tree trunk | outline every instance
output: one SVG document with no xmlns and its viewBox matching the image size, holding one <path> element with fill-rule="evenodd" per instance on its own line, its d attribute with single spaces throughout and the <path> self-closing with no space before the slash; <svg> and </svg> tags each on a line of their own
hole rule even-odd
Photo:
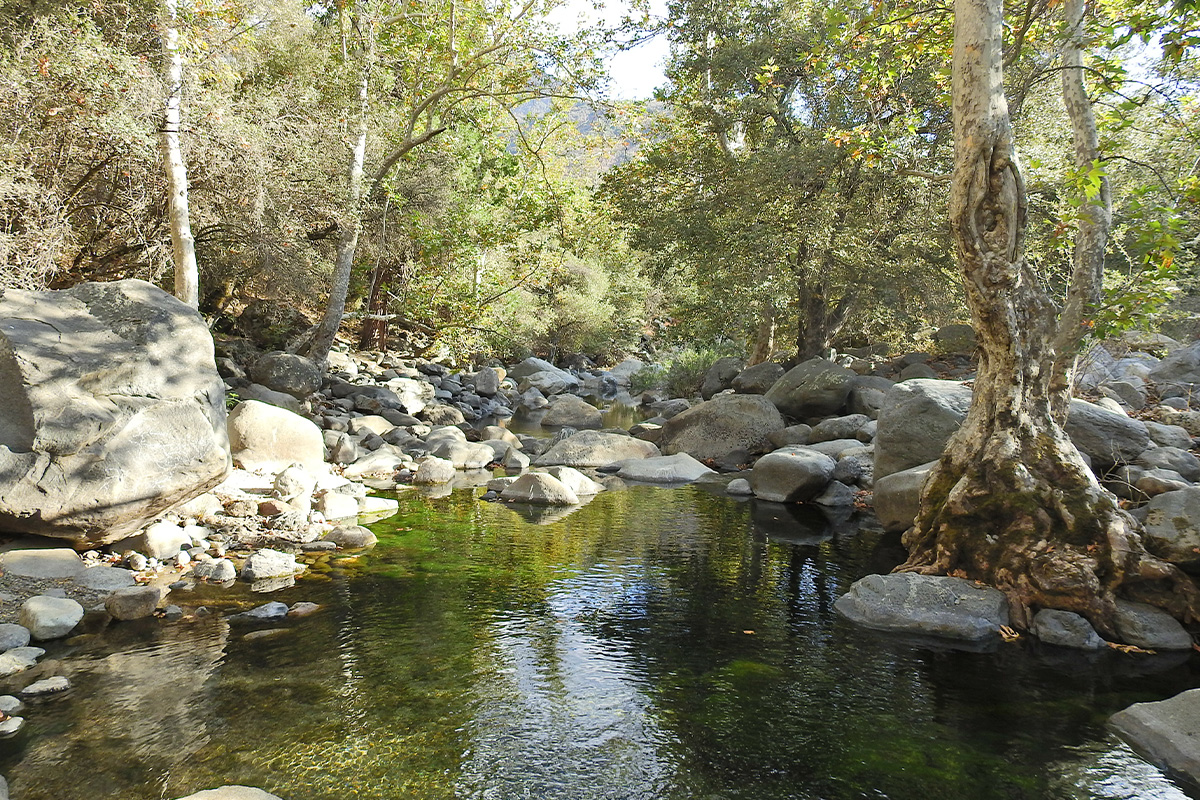
<svg viewBox="0 0 1200 800">
<path fill-rule="evenodd" d="M 1002 0 L 956 0 L 953 75 L 955 163 L 950 202 L 950 222 L 979 345 L 979 365 L 970 412 L 923 488 L 917 523 L 903 537 L 910 556 L 899 571 L 956 575 L 988 583 L 1008 595 L 1014 625 L 1026 628 L 1038 608 L 1059 608 L 1083 614 L 1100 631 L 1112 636 L 1116 593 L 1161 605 L 1186 620 L 1196 616 L 1196 587 L 1179 570 L 1146 554 L 1134 521 L 1098 483 L 1061 427 L 1061 382 L 1056 376 L 1057 313 L 1023 257 L 1027 195 L 1014 148 L 1002 80 Z"/>
<path fill-rule="evenodd" d="M 855 298 L 853 293 L 846 293 L 831 307 L 823 284 L 810 281 L 806 269 L 797 269 L 796 276 L 798 311 L 797 336 L 797 362 L 802 362 L 817 356 L 826 356 L 834 338 L 841 330 L 847 319 Z"/>
<path fill-rule="evenodd" d="M 760 320 L 747 366 L 751 366 L 768 361 L 774 349 L 777 324 L 777 313 L 773 302 L 767 301 L 762 304 Z"/>
<path fill-rule="evenodd" d="M 166 0 L 162 44 L 166 65 L 166 82 L 167 94 L 160 142 L 168 187 L 167 204 L 174 265 L 174 293 L 177 298 L 193 308 L 198 308 L 198 269 L 195 252 L 195 241 L 191 231 L 189 216 L 187 172 L 180 145 L 181 110 L 183 75 L 183 63 L 177 26 L 177 0 Z"/>
<path fill-rule="evenodd" d="M 366 309 L 368 316 L 364 319 L 358 344 L 359 350 L 386 350 L 387 346 L 389 320 L 387 316 L 387 289 L 392 270 L 382 260 L 374 270 Z"/>
<path fill-rule="evenodd" d="M 368 30 L 365 36 L 367 50 L 364 54 L 359 89 L 359 111 L 357 123 L 357 135 L 352 152 L 348 173 L 347 204 L 338 241 L 332 286 L 323 316 L 306 350 L 306 355 L 321 365 L 326 361 L 345 312 L 345 305 L 359 236 L 362 228 L 363 208 L 364 168 L 368 133 L 369 87 L 373 55 L 374 31 Z"/>
</svg>

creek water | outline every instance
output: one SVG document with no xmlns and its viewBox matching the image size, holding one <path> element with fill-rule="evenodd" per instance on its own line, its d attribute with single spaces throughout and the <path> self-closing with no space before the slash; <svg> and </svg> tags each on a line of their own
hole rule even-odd
<svg viewBox="0 0 1200 800">
<path fill-rule="evenodd" d="M 1133 702 L 1161 699 L 1198 684 L 1194 658 L 1102 655 L 1093 659 L 1018 642 L 980 653 L 859 629 L 836 617 L 831 605 L 858 576 L 888 568 L 899 558 L 895 542 L 855 519 L 832 521 L 799 508 L 736 501 L 701 488 L 632 487 L 606 493 L 568 515 L 530 515 L 461 490 L 441 499 L 402 493 L 400 515 L 374 526 L 382 542 L 358 558 L 324 557 L 294 588 L 256 597 L 244 588 L 201 587 L 173 601 L 219 609 L 271 600 L 321 602 L 316 615 L 271 626 L 230 624 L 221 614 L 177 623 L 114 624 L 104 632 L 55 645 L 48 657 L 60 658 L 75 686 L 69 693 L 28 709 L 26 732 L 0 744 L 0 767 L 18 800 L 158 800 L 230 783 L 258 786 L 289 800 L 429 798 L 621 800 L 1070 798 L 1184 799 L 1186 792 L 1105 731 L 1106 717 Z"/>
</svg>

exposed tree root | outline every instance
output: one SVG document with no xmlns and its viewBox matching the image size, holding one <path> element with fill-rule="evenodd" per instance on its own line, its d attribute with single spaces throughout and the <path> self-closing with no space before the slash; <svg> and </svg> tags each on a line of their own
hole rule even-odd
<svg viewBox="0 0 1200 800">
<path fill-rule="evenodd" d="M 1200 592 L 1187 574 L 1146 552 L 1137 523 L 1097 481 L 1058 427 L 1051 422 L 1047 429 L 993 427 L 979 449 L 967 446 L 974 437 L 965 429 L 931 475 L 922 497 L 922 513 L 903 539 L 910 556 L 896 571 L 959 576 L 992 585 L 1008 597 L 1013 627 L 1028 629 L 1037 610 L 1049 608 L 1073 611 L 1087 618 L 1100 633 L 1113 638 L 1117 597 L 1147 602 L 1163 608 L 1185 623 L 1200 620 Z M 962 454 L 973 451 L 978 455 L 967 463 Z"/>
</svg>

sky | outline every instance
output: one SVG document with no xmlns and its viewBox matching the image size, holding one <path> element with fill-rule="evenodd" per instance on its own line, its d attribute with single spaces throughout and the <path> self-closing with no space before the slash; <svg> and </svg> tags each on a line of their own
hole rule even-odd
<svg viewBox="0 0 1200 800">
<path fill-rule="evenodd" d="M 663 66 L 668 52 L 668 43 L 661 35 L 630 50 L 619 53 L 611 57 L 608 62 L 609 70 L 612 77 L 611 94 L 614 99 L 636 100 L 649 98 L 655 88 L 664 82 Z M 626 9 L 626 4 L 621 0 L 607 0 L 603 15 L 599 15 L 593 10 L 591 0 L 569 0 L 566 4 L 551 15 L 551 19 L 558 23 L 564 32 L 571 33 L 578 29 L 581 18 L 585 23 L 601 21 L 615 24 Z M 659 17 L 666 14 L 666 0 L 651 0 L 652 12 Z"/>
</svg>

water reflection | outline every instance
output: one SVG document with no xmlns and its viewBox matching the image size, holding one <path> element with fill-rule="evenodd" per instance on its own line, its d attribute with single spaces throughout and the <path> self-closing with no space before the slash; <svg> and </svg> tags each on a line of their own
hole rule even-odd
<svg viewBox="0 0 1200 800">
<path fill-rule="evenodd" d="M 863 573 L 887 569 L 903 556 L 894 539 L 852 520 L 792 506 L 733 502 L 695 487 L 668 489 L 635 486 L 606 493 L 561 519 L 528 521 L 503 504 L 479 503 L 465 490 L 439 498 L 404 492 L 400 515 L 377 526 L 379 548 L 280 592 L 278 600 L 322 602 L 324 610 L 269 638 L 250 639 L 214 620 L 200 625 L 118 625 L 70 655 L 74 693 L 30 712 L 31 733 L 0 750 L 0 767 L 21 800 L 150 800 L 226 783 L 258 785 L 289 800 L 438 798 L 674 798 L 958 800 L 962 798 L 1179 798 L 1186 795 L 1105 732 L 1105 718 L 1131 702 L 1160 699 L 1197 684 L 1193 661 L 1095 657 L 1084 661 L 1020 643 L 984 655 L 857 629 L 836 618 L 831 605 Z M 261 601 L 241 586 L 196 602 Z"/>
</svg>

